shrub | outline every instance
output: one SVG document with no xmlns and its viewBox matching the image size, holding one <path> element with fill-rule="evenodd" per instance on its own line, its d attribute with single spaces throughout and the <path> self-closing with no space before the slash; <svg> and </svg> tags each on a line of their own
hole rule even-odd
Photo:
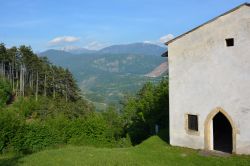
<svg viewBox="0 0 250 166">
<path fill-rule="evenodd" d="M 60 114 L 55 118 L 50 118 L 46 119 L 46 122 L 45 120 L 46 125 L 50 127 L 52 131 L 53 130 L 56 131 L 60 137 L 61 142 L 66 144 L 67 143 L 69 138 L 68 129 L 72 122 L 71 120 L 70 120 L 62 114 Z"/>
<path fill-rule="evenodd" d="M 15 150 L 17 151 L 26 152 L 32 152 L 40 150 L 46 147 L 63 143 L 63 141 L 58 130 L 54 130 L 54 128 L 50 128 L 52 127 L 41 122 L 32 122 L 34 123 L 27 124 L 21 129 L 23 130 L 19 130 L 20 132 L 16 135 L 12 141 L 12 145 L 13 145 Z"/>
<path fill-rule="evenodd" d="M 21 114 L 25 117 L 30 117 L 32 115 L 33 111 L 38 109 L 39 107 L 39 103 L 35 101 L 35 99 L 34 98 L 30 98 L 18 97 L 11 107 L 11 109 L 17 110 L 15 111 Z"/>
<path fill-rule="evenodd" d="M 65 99 L 54 99 L 47 97 L 39 96 L 38 101 L 36 101 L 34 97 L 24 97 L 26 98 L 21 97 L 17 98 L 17 99 L 10 107 L 23 115 L 27 118 L 46 120 L 50 118 L 54 118 L 54 119 L 62 114 L 66 117 L 71 119 L 75 119 L 81 117 L 83 117 L 93 112 L 93 108 L 91 104 L 90 104 L 86 101 L 82 99 L 80 99 L 74 102 L 68 101 L 70 102 L 65 102 Z"/>
<path fill-rule="evenodd" d="M 11 111 L 5 112 L 7 111 L 0 111 L 0 148 L 0 152 L 2 152 L 6 150 L 8 150 L 8 148 L 11 148 L 11 143 L 14 137 L 15 137 L 19 134 L 21 129 L 22 129 L 23 125 L 22 120 L 15 112 Z"/>
<path fill-rule="evenodd" d="M 2 111 L 0 111 L 0 126 L 4 126 L 0 128 L 0 152 L 15 150 L 15 151 L 20 152 L 28 153 L 40 150 L 47 147 L 62 144 L 68 144 L 87 145 L 107 147 L 122 147 L 131 145 L 129 137 L 121 139 L 121 135 L 123 134 L 121 117 L 112 109 L 104 113 L 96 113 L 89 111 L 82 111 L 74 108 L 78 105 L 83 105 L 84 103 L 76 103 L 76 106 L 70 108 L 74 103 L 66 103 L 56 104 L 57 100 L 52 100 L 40 98 L 38 102 L 31 98 L 18 98 L 13 104 Z M 60 109 L 53 111 L 56 105 L 61 105 Z M 71 113 L 70 109 L 76 110 Z"/>
<path fill-rule="evenodd" d="M 114 141 L 111 130 L 106 123 L 106 122 L 102 116 L 97 114 L 92 114 L 87 117 L 81 119 L 77 119 L 73 121 L 72 122 L 68 129 L 68 133 L 69 142 L 74 144 L 85 145 L 94 145 L 96 146 L 108 144 L 112 144 Z"/>
<path fill-rule="evenodd" d="M 27 148 L 32 150 L 33 151 L 39 150 L 46 147 L 62 143 L 62 141 L 60 138 L 60 132 L 59 134 L 58 130 L 55 130 L 49 126 L 45 124 L 38 123 L 34 123 L 26 126 L 26 130 L 27 130 L 25 137 L 24 136 L 25 140 L 24 147 L 28 147 Z"/>
<path fill-rule="evenodd" d="M 1 77 L 0 78 L 0 106 L 4 106 L 11 98 L 11 94 L 12 96 L 11 91 L 12 91 L 10 83 L 5 79 Z"/>
</svg>

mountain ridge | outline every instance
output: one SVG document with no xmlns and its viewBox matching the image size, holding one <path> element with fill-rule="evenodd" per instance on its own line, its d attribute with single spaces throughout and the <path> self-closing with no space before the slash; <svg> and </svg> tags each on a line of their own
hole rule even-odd
<svg viewBox="0 0 250 166">
<path fill-rule="evenodd" d="M 100 50 L 99 51 L 99 52 L 104 53 L 113 53 L 118 54 L 116 53 L 122 54 L 120 53 L 127 54 L 131 54 L 129 53 L 136 54 L 143 54 L 145 55 L 160 54 L 162 53 L 167 49 L 158 45 L 147 43 L 130 43 L 132 44 L 128 44 L 114 45 L 104 48 Z"/>
<path fill-rule="evenodd" d="M 145 43 L 141 43 L 137 42 L 139 43 L 121 44 L 113 45 L 97 50 L 92 50 L 84 48 L 80 48 L 62 49 L 49 49 L 39 53 L 39 55 L 44 55 L 48 52 L 49 55 L 51 51 L 56 51 L 59 53 L 63 53 L 78 54 L 76 55 L 83 54 L 94 54 L 92 53 L 99 54 L 108 54 L 106 53 L 113 54 L 143 54 L 145 55 L 160 54 L 162 53 L 167 49 L 163 47 L 155 44 Z"/>
</svg>

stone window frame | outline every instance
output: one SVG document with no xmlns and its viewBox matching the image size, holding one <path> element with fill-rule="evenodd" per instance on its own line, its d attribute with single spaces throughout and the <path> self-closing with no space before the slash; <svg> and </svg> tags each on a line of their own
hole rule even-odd
<svg viewBox="0 0 250 166">
<path fill-rule="evenodd" d="M 187 134 L 196 136 L 200 136 L 200 125 L 199 121 L 200 117 L 200 114 L 189 113 L 185 113 L 185 130 Z M 196 115 L 197 116 L 198 126 L 198 131 L 192 130 L 189 129 L 188 124 L 188 115 Z"/>
</svg>

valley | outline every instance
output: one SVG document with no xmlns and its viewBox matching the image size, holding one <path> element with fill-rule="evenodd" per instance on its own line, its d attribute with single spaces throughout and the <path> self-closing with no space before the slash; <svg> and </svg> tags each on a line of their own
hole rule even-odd
<svg viewBox="0 0 250 166">
<path fill-rule="evenodd" d="M 151 75 L 146 75 L 149 73 L 167 60 L 160 55 L 165 51 L 166 48 L 151 44 L 139 43 L 132 44 L 111 46 L 98 51 L 78 50 L 72 50 L 68 51 L 62 50 L 50 50 L 40 53 L 40 56 L 47 56 L 50 61 L 55 64 L 69 69 L 74 75 L 82 92 L 84 97 L 94 103 L 98 110 L 102 110 L 108 105 L 112 104 L 113 105 L 119 106 L 125 95 L 132 95 L 147 82 L 151 82 L 156 83 L 161 80 L 164 73 L 159 77 L 155 77 Z"/>
</svg>

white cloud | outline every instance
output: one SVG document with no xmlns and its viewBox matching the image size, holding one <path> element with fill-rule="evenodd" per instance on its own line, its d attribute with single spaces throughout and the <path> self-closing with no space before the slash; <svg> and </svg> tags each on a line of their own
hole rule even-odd
<svg viewBox="0 0 250 166">
<path fill-rule="evenodd" d="M 145 41 L 142 43 L 149 44 L 156 44 L 156 42 L 145 40 L 147 41 Z"/>
<path fill-rule="evenodd" d="M 50 45 L 61 45 L 67 43 L 71 43 L 76 42 L 80 40 L 80 38 L 72 36 L 60 36 L 62 37 L 57 37 L 53 39 L 50 41 L 49 42 Z"/>
<path fill-rule="evenodd" d="M 166 35 L 161 37 L 159 40 L 161 43 L 165 43 L 173 39 L 174 37 L 174 35 L 172 34 L 168 34 Z"/>
<path fill-rule="evenodd" d="M 142 43 L 150 44 L 153 44 L 163 46 L 165 43 L 174 38 L 174 35 L 170 34 L 168 34 L 166 35 L 161 37 L 157 40 L 147 40 Z"/>
<path fill-rule="evenodd" d="M 85 46 L 84 48 L 91 50 L 98 50 L 108 46 L 108 44 L 106 43 L 101 43 L 97 41 L 93 41 L 91 42 L 86 45 Z"/>
</svg>

